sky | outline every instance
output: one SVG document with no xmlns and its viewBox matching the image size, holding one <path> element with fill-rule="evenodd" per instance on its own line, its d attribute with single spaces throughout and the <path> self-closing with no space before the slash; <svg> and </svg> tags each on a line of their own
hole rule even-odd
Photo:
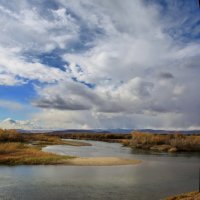
<svg viewBox="0 0 200 200">
<path fill-rule="evenodd" d="M 196 0 L 70 0 L 0 0 L 0 127 L 5 128 L 40 129 L 98 129 L 122 128 L 145 129 L 149 128 L 156 129 L 183 129 L 187 130 L 200 129 L 200 80 L 199 76 L 200 70 L 200 10 Z"/>
</svg>

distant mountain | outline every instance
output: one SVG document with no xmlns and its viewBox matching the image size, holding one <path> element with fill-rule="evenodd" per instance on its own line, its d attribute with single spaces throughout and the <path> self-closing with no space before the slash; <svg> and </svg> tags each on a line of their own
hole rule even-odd
<svg viewBox="0 0 200 200">
<path fill-rule="evenodd" d="M 176 132 L 179 132 L 185 134 L 200 134 L 200 130 L 162 130 L 148 129 L 140 129 L 137 131 L 146 132 L 153 133 L 166 134 L 170 134 L 170 133 L 172 134 Z"/>
<path fill-rule="evenodd" d="M 16 121 L 10 118 L 8 118 L 2 121 L 1 122 L 1 123 L 6 125 L 6 124 L 10 125 L 8 124 L 16 124 Z"/>
<path fill-rule="evenodd" d="M 36 123 L 33 121 L 25 120 L 27 121 L 16 120 L 10 119 L 12 118 L 7 118 L 7 119 L 0 121 L 0 128 L 7 129 L 18 129 L 22 131 L 23 130 L 27 130 L 40 129 L 40 127 L 38 127 L 37 123 Z"/>
<path fill-rule="evenodd" d="M 119 133 L 125 134 L 130 133 L 134 131 L 144 132 L 162 134 L 172 134 L 176 132 L 179 132 L 185 134 L 200 134 L 200 130 L 182 130 L 178 131 L 174 130 L 163 130 L 145 129 L 94 129 L 90 130 L 76 129 L 69 129 L 65 130 L 60 130 L 48 131 L 46 132 L 59 133 L 91 133 L 108 133 L 121 134 Z"/>
<path fill-rule="evenodd" d="M 7 129 L 17 129 L 19 132 L 24 133 L 46 133 L 44 132 L 52 133 L 56 132 L 57 133 L 86 133 L 84 132 L 91 133 L 116 133 L 114 134 L 122 133 L 127 134 L 125 133 L 130 133 L 134 131 L 146 132 L 164 134 L 168 134 L 176 132 L 180 132 L 186 134 L 195 134 L 200 133 L 200 130 L 182 130 L 178 131 L 174 130 L 164 130 L 144 129 L 120 129 L 122 128 L 116 129 L 87 129 L 89 130 L 83 129 L 77 129 L 55 130 L 50 130 L 44 129 L 38 125 L 39 124 L 35 121 L 31 121 L 27 120 L 23 121 L 19 120 L 14 120 L 10 118 L 7 118 L 7 119 L 0 121 L 0 128 Z"/>
<path fill-rule="evenodd" d="M 0 121 L 0 128 L 7 129 L 17 129 L 19 132 L 24 133 L 30 133 L 47 132 L 51 132 L 70 133 L 81 133 L 85 132 L 96 133 L 128 133 L 132 131 L 132 129 L 94 129 L 90 130 L 82 129 L 73 129 L 59 130 L 55 129 L 53 130 L 43 129 L 42 127 L 38 126 L 38 123 L 33 121 L 25 120 L 25 121 L 10 119 L 12 118 L 7 118 L 7 119 Z"/>
<path fill-rule="evenodd" d="M 129 133 L 133 131 L 133 129 L 107 129 L 109 132 L 114 133 Z"/>
<path fill-rule="evenodd" d="M 132 132 L 132 129 L 88 129 L 90 130 L 82 129 L 68 129 L 64 130 L 57 130 L 51 131 L 49 132 L 64 133 L 102 133 L 100 134 L 105 133 L 128 133 Z"/>
</svg>

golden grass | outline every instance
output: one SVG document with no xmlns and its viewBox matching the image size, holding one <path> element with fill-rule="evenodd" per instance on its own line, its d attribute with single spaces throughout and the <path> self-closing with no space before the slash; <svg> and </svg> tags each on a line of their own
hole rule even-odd
<svg viewBox="0 0 200 200">
<path fill-rule="evenodd" d="M 200 135 L 192 135 L 176 134 L 178 133 L 172 134 L 162 134 L 164 135 L 158 134 L 146 133 L 135 131 L 132 135 L 132 139 L 130 142 L 130 146 L 136 147 L 137 148 L 150 149 L 153 147 L 158 147 L 158 149 L 162 146 L 168 147 L 167 150 L 170 148 L 175 148 L 179 151 L 200 151 Z"/>
<path fill-rule="evenodd" d="M 18 133 L 16 130 L 8 130 L 0 129 L 0 142 L 20 142 L 24 141 L 24 137 L 23 134 Z"/>
<path fill-rule="evenodd" d="M 48 133 L 51 135 L 60 137 L 64 139 L 70 139 L 87 140 L 101 141 L 112 142 L 119 142 L 123 139 L 131 139 L 131 134 L 129 133 L 123 134 L 125 133 L 112 133 L 106 132 L 102 133 L 86 132 L 76 133 L 70 132 L 64 133 L 66 132 L 56 132 L 56 131 L 52 133 Z"/>
<path fill-rule="evenodd" d="M 62 145 L 83 146 L 90 145 L 90 144 L 82 142 L 70 141 L 65 141 L 61 140 L 61 138 L 55 136 L 51 136 L 42 134 L 21 134 L 14 130 L 4 130 L 0 129 L 0 165 L 18 165 L 25 164 L 23 165 L 49 164 L 64 164 L 68 158 L 73 158 L 69 156 L 63 156 L 45 152 L 41 151 L 41 148 L 47 145 Z"/>
<path fill-rule="evenodd" d="M 0 143 L 0 165 L 17 165 L 21 164 L 25 165 L 40 164 L 46 165 L 47 164 L 59 164 L 64 163 L 64 161 L 73 157 L 68 156 L 64 156 L 56 155 L 51 153 L 43 152 L 37 148 L 20 143 Z"/>
<path fill-rule="evenodd" d="M 46 134 L 25 134 L 19 133 L 15 130 L 6 130 L 0 129 L 0 142 L 16 142 L 32 144 L 38 146 L 42 147 L 48 145 L 62 145 L 81 146 L 90 146 L 91 144 L 83 142 L 71 141 L 63 140 L 57 136 L 54 136 Z"/>
<path fill-rule="evenodd" d="M 175 196 L 166 198 L 165 200 L 199 200 L 200 198 L 200 192 L 191 192 L 183 194 L 182 194 Z"/>
</svg>

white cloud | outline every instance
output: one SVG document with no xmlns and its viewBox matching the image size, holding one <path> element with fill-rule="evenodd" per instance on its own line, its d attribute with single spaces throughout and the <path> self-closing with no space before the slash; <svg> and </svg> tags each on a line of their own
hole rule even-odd
<svg viewBox="0 0 200 200">
<path fill-rule="evenodd" d="M 12 74 L 0 74 L 0 85 L 7 85 L 9 86 L 20 85 L 24 83 L 24 81 L 17 78 Z"/>
<path fill-rule="evenodd" d="M 199 99 L 200 95 L 198 87 L 200 83 L 199 72 L 200 44 L 198 40 L 194 42 L 192 38 L 199 32 L 195 29 L 190 38 L 186 40 L 184 32 L 188 34 L 187 26 L 192 28 L 192 19 L 197 22 L 197 17 L 192 17 L 191 12 L 182 19 L 178 6 L 168 2 L 168 15 L 162 16 L 162 9 L 160 5 L 138 0 L 133 1 L 129 0 L 104 0 L 100 1 L 92 0 L 66 0 L 57 0 L 54 7 L 46 9 L 47 5 L 43 2 L 39 7 L 36 3 L 25 1 L 12 5 L 4 2 L 0 7 L 0 24 L 2 28 L 0 35 L 0 85 L 16 85 L 23 84 L 30 80 L 37 80 L 48 85 L 35 87 L 39 98 L 33 100 L 33 104 L 42 110 L 33 116 L 44 122 L 45 127 L 94 127 L 138 127 L 178 128 L 199 127 L 200 121 L 198 107 L 200 106 Z M 29 57 L 54 50 L 60 50 L 59 56 L 70 65 L 60 66 L 65 67 L 66 71 L 62 71 L 57 68 L 50 67 L 41 63 L 40 60 L 30 61 Z M 188 13 L 188 7 L 181 12 Z"/>
<path fill-rule="evenodd" d="M 0 34 L 0 43 L 5 47 L 20 47 L 22 52 L 31 51 L 41 52 L 53 50 L 55 47 L 63 48 L 70 42 L 78 38 L 78 34 L 79 28 L 73 18 L 69 14 L 65 14 L 65 8 L 58 9 L 56 10 L 48 9 L 45 7 L 39 7 L 35 4 L 28 1 L 22 2 L 24 3 L 12 2 L 12 8 L 9 3 L 0 5 L 0 14 L 1 18 L 0 23 L 2 30 Z M 43 11 L 39 10 L 43 8 Z"/>
<path fill-rule="evenodd" d="M 67 76 L 61 72 L 61 70 L 54 68 L 50 68 L 38 62 L 28 62 L 22 57 L 17 56 L 15 53 L 9 52 L 9 48 L 0 48 L 0 72 L 1 72 L 0 76 L 0 80 L 1 84 L 9 85 L 13 85 L 14 83 L 19 84 L 23 84 L 24 83 L 24 79 L 33 80 L 37 80 L 41 82 L 49 82 L 49 83 L 64 79 Z"/>
<path fill-rule="evenodd" d="M 40 127 L 38 122 L 31 120 L 33 121 L 25 120 L 14 120 L 10 118 L 7 118 L 7 119 L 0 121 L 0 128 L 5 129 L 21 129 L 28 130 L 41 129 L 41 127 Z"/>
<path fill-rule="evenodd" d="M 88 127 L 89 128 L 100 127 L 98 124 L 97 120 L 92 116 L 91 112 L 85 111 L 69 111 L 63 110 L 47 109 L 43 109 L 41 112 L 36 114 L 32 115 L 32 117 L 35 121 L 39 121 L 44 129 L 80 129 Z"/>
</svg>

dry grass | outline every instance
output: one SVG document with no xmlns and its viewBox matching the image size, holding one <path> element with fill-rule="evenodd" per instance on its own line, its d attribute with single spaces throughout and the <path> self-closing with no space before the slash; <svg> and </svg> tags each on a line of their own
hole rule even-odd
<svg viewBox="0 0 200 200">
<path fill-rule="evenodd" d="M 189 150 L 200 151 L 200 136 L 184 136 L 186 137 L 178 138 L 172 138 L 170 141 L 170 145 L 176 147 L 178 149 L 185 151 Z"/>
<path fill-rule="evenodd" d="M 23 165 L 42 164 L 64 164 L 68 158 L 73 158 L 69 156 L 62 156 L 54 154 L 41 151 L 41 148 L 47 145 L 65 145 L 82 146 L 89 145 L 91 144 L 81 142 L 69 141 L 64 141 L 62 140 L 58 137 L 54 136 L 50 136 L 42 134 L 21 134 L 14 130 L 4 130 L 0 129 L 0 165 L 18 165 L 25 164 Z"/>
<path fill-rule="evenodd" d="M 60 138 L 61 137 L 44 134 L 25 134 L 19 133 L 15 130 L 4 130 L 0 129 L 0 142 L 16 142 L 32 144 L 38 146 L 43 147 L 47 145 L 62 145 L 81 146 L 87 146 L 91 145 L 89 143 L 73 141 L 65 141 Z"/>
<path fill-rule="evenodd" d="M 200 200 L 200 193 L 198 192 L 189 192 L 191 193 L 187 193 L 171 197 L 166 198 L 165 200 Z"/>
<path fill-rule="evenodd" d="M 147 133 L 140 132 L 136 131 L 138 132 L 133 132 L 132 136 L 132 140 L 130 142 L 130 146 L 132 146 L 138 148 L 146 149 L 150 149 L 154 147 L 158 147 L 157 149 L 159 149 L 159 147 L 164 146 L 168 147 L 167 150 L 170 148 L 175 148 L 179 151 L 200 151 L 200 135 L 192 135 L 176 134 L 178 133 L 172 134 L 166 134 L 166 135 Z"/>
<path fill-rule="evenodd" d="M 24 141 L 24 137 L 23 134 L 18 133 L 16 130 L 8 130 L 0 129 L 0 142 L 22 142 Z"/>
<path fill-rule="evenodd" d="M 63 138 L 64 139 L 70 139 L 87 140 L 101 141 L 110 142 L 121 142 L 122 139 L 131 139 L 131 135 L 130 133 L 126 134 L 122 133 L 110 133 L 106 132 L 102 133 L 93 133 L 86 132 L 76 133 L 70 132 L 72 133 L 66 132 L 68 133 L 62 132 L 53 132 L 48 134 L 56 136 Z"/>
<path fill-rule="evenodd" d="M 22 164 L 26 165 L 39 164 L 60 164 L 64 162 L 64 160 L 71 158 L 72 157 L 67 156 L 63 156 L 57 155 L 50 153 L 43 152 L 37 148 L 20 143 L 0 143 L 0 164 L 3 165 L 17 165 Z"/>
</svg>

